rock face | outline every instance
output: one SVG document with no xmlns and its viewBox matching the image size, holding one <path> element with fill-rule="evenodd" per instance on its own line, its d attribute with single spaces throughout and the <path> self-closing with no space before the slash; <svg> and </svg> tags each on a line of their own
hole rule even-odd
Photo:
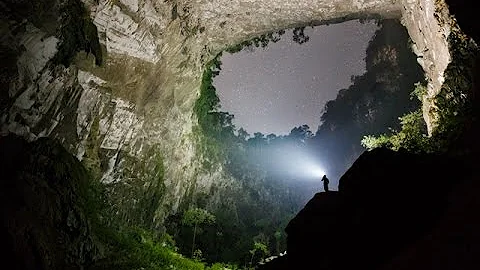
<svg viewBox="0 0 480 270">
<path fill-rule="evenodd" d="M 339 192 L 317 193 L 289 224 L 286 229 L 288 237 L 288 267 L 279 269 L 298 269 L 309 266 L 313 269 L 351 269 L 355 267 L 362 269 L 459 269 L 477 269 L 480 262 L 475 254 L 480 250 L 478 232 L 470 229 L 479 224 L 480 218 L 478 214 L 479 200 L 473 197 L 474 190 L 478 191 L 478 183 L 472 176 L 473 169 L 458 160 L 434 155 L 418 155 L 381 149 L 363 153 L 340 180 Z"/>
<path fill-rule="evenodd" d="M 80 163 L 58 143 L 48 138 L 43 138 L 30 144 L 20 137 L 10 135 L 0 139 L 0 169 L 2 173 L 0 184 L 0 201 L 2 249 L 2 261 L 7 265 L 15 265 L 15 269 L 80 269 L 90 263 L 101 253 L 92 236 L 89 222 L 87 218 L 84 188 L 88 185 L 90 180 L 87 172 Z"/>
<path fill-rule="evenodd" d="M 415 83 L 424 81 L 424 74 L 420 65 L 416 64 L 416 57 L 408 43 L 408 34 L 405 28 L 396 20 L 384 20 L 379 23 L 380 27 L 370 41 L 365 55 L 366 72 L 360 76 L 355 77 L 348 88 L 340 90 L 335 100 L 328 101 L 321 117 L 322 124 L 316 132 L 314 149 L 323 159 L 322 163 L 328 170 L 328 175 L 336 187 L 337 181 L 365 149 L 359 143 L 366 134 L 383 134 L 386 126 L 397 131 L 401 128 L 397 118 L 416 110 L 422 105 L 417 98 L 413 99 L 411 95 Z"/>
<path fill-rule="evenodd" d="M 1 62 L 8 63 L 1 71 L 1 108 L 0 129 L 2 135 L 13 133 L 32 140 L 47 136 L 59 139 L 68 150 L 82 161 L 97 178 L 111 185 L 112 197 L 117 198 L 123 218 L 134 222 L 141 218 L 134 215 L 151 194 L 162 194 L 151 207 L 152 218 L 147 223 L 153 226 L 160 225 L 168 211 L 174 211 L 194 193 L 210 193 L 213 184 L 228 189 L 233 183 L 220 164 L 208 172 L 201 167 L 204 156 L 196 147 L 193 129 L 197 118 L 192 114 L 193 105 L 198 96 L 202 71 L 208 61 L 225 48 L 258 35 L 290 27 L 337 22 L 358 18 L 366 18 L 376 16 L 401 19 L 406 26 L 414 44 L 414 49 L 429 81 L 428 97 L 434 97 L 443 82 L 443 72 L 450 60 L 448 37 L 453 22 L 443 1 L 423 0 L 307 0 L 297 1 L 269 0 L 263 1 L 217 0 L 211 1 L 161 0 L 83 0 L 96 27 L 104 56 L 102 66 L 94 66 L 94 57 L 80 52 L 70 66 L 57 65 L 51 61 L 64 37 L 55 33 L 63 27 L 61 7 L 78 0 L 19 1 L 7 0 L 1 4 L 2 23 L 0 28 L 2 53 Z M 432 105 L 426 97 L 424 104 L 425 115 L 431 131 L 435 119 L 429 112 Z"/>
</svg>

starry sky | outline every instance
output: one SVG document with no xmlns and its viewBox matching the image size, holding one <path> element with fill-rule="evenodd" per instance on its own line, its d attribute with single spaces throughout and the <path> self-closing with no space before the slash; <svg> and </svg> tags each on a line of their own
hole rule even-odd
<svg viewBox="0 0 480 270">
<path fill-rule="evenodd" d="M 222 68 L 220 75 L 214 78 L 214 84 L 221 101 L 221 110 L 226 111 L 235 115 L 234 123 L 238 128 L 242 127 L 250 133 L 259 132 L 266 134 L 274 133 L 278 135 L 288 134 L 293 127 L 308 124 L 311 130 L 315 132 L 320 124 L 320 117 L 326 102 L 335 98 L 339 90 L 350 86 L 351 75 L 362 75 L 365 71 L 365 52 L 369 41 L 377 29 L 375 22 L 361 23 L 357 21 L 349 21 L 339 24 L 325 26 L 309 27 L 305 28 L 305 34 L 310 36 L 310 40 L 302 45 L 292 42 L 292 30 L 287 30 L 278 43 L 270 43 L 265 49 L 257 48 L 253 51 L 244 50 L 234 54 L 224 53 L 221 58 Z"/>
</svg>

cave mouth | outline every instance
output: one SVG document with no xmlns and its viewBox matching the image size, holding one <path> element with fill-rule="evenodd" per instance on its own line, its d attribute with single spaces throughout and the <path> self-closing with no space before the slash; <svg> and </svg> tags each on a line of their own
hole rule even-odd
<svg viewBox="0 0 480 270">
<path fill-rule="evenodd" d="M 245 68 L 249 75 L 261 75 L 262 70 L 269 71 L 268 80 L 258 79 L 265 87 L 249 87 L 253 94 L 263 93 L 267 98 L 261 102 L 269 102 L 267 86 L 273 89 L 283 87 L 282 91 L 293 94 L 288 101 L 299 95 L 297 86 L 315 76 L 329 78 L 351 68 L 352 64 L 341 62 L 338 55 L 347 56 L 345 52 L 330 55 L 332 63 L 326 61 L 328 68 L 339 62 L 339 66 L 331 67 L 334 72 L 324 74 L 310 73 L 318 69 L 310 66 L 300 71 L 301 65 L 311 58 L 320 63 L 314 56 L 321 55 L 317 48 L 311 48 L 315 53 L 304 56 L 293 53 L 293 58 L 300 60 L 296 67 L 288 59 L 282 64 L 299 74 L 290 75 L 288 68 L 283 72 L 272 63 L 267 67 L 259 65 L 269 61 L 261 54 L 268 53 L 271 48 L 282 47 L 277 34 L 265 35 L 226 50 L 237 54 L 221 54 L 209 63 L 202 77 L 200 95 L 195 104 L 194 110 L 198 119 L 198 126 L 194 126 L 194 133 L 203 165 L 208 170 L 222 166 L 222 170 L 242 188 L 237 193 L 227 189 L 228 200 L 235 203 L 227 205 L 216 213 L 218 224 L 230 224 L 222 231 L 226 239 L 251 239 L 250 245 L 246 240 L 238 250 L 249 251 L 252 243 L 265 243 L 266 248 L 279 253 L 286 245 L 286 237 L 283 231 L 286 225 L 315 193 L 322 191 L 322 174 L 326 174 L 330 180 L 330 191 L 338 190 L 338 180 L 357 157 L 365 150 L 360 143 L 364 135 L 379 135 L 399 127 L 399 116 L 418 110 L 421 104 L 419 100 L 410 98 L 416 83 L 424 81 L 424 74 L 410 45 L 408 32 L 399 20 L 387 19 L 364 24 L 354 21 L 322 28 L 341 27 L 346 25 L 372 26 L 371 35 L 364 38 L 362 51 L 351 52 L 358 57 L 353 61 L 361 67 L 357 72 L 342 74 L 345 83 L 331 86 L 331 97 L 322 97 L 323 103 L 314 100 L 313 107 L 317 107 L 313 114 L 320 125 L 312 131 L 307 118 L 300 118 L 290 123 L 284 123 L 279 130 L 262 130 L 256 127 L 245 129 L 246 125 L 235 120 L 240 114 L 226 105 L 231 101 L 241 111 L 251 112 L 264 107 L 262 103 L 251 108 L 239 101 L 241 95 L 248 96 L 248 92 L 240 87 L 230 99 L 225 99 L 224 91 L 236 84 L 246 84 L 251 82 L 246 74 L 235 70 L 240 67 L 237 61 L 255 61 L 253 65 Z M 221 252 L 209 247 L 208 239 L 215 239 L 213 235 L 199 240 L 198 246 L 203 246 L 202 253 L 212 256 L 210 260 L 252 261 L 251 257 L 243 258 L 241 253 L 226 249 L 232 242 L 224 242 Z M 295 29 L 294 39 L 289 37 L 294 31 L 285 31 L 280 39 L 289 40 L 294 49 L 305 49 L 316 41 L 310 32 L 316 29 Z M 193 251 L 191 237 L 175 239 L 185 255 Z M 208 200 L 201 196 L 191 199 L 198 208 L 207 208 Z M 319 88 L 325 84 L 310 82 L 313 94 L 325 93 Z M 228 86 L 220 81 L 225 74 L 230 74 L 232 83 Z M 286 105 L 272 102 L 271 107 L 283 111 Z M 303 96 L 299 104 L 305 104 L 314 98 Z M 246 226 L 241 229 L 231 221 L 240 220 Z M 286 53 L 276 53 L 274 60 L 279 61 Z M 174 232 L 178 226 L 173 221 L 168 229 Z M 250 102 L 255 102 L 260 98 L 250 96 Z M 253 114 L 246 118 L 254 120 L 259 117 Z M 276 77 L 271 73 L 283 74 L 285 78 Z M 287 118 L 282 114 L 272 120 Z M 303 73 L 310 74 L 307 78 L 299 77 Z M 338 44 L 334 44 L 334 49 L 343 48 Z M 267 42 L 273 38 L 277 42 Z"/>
<path fill-rule="evenodd" d="M 255 160 L 265 159 L 269 162 L 259 161 L 272 178 L 302 178 L 317 179 L 318 175 L 304 171 L 314 171 L 326 173 L 333 178 L 332 185 L 335 190 L 339 178 L 365 149 L 361 144 L 362 138 L 367 135 L 391 134 L 400 128 L 399 117 L 418 111 L 421 106 L 420 100 L 411 97 L 417 83 L 424 83 L 424 74 L 412 49 L 407 30 L 398 19 L 385 19 L 373 21 L 352 20 L 333 25 L 290 29 L 252 39 L 227 50 L 228 54 L 220 54 L 215 61 L 209 86 L 214 92 L 209 94 L 216 99 L 208 117 L 199 117 L 201 126 L 220 140 L 229 132 L 246 143 L 249 148 L 262 148 L 250 155 Z M 314 170 L 304 164 L 309 162 L 319 165 Z M 204 102 L 210 98 L 200 95 Z"/>
</svg>

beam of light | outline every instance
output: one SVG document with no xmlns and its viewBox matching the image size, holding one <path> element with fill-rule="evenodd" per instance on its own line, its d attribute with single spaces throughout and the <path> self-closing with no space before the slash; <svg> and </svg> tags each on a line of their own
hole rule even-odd
<svg viewBox="0 0 480 270">
<path fill-rule="evenodd" d="M 328 174 L 322 160 L 317 154 L 314 154 L 305 149 L 300 149 L 296 146 L 292 146 L 287 144 L 278 147 L 273 150 L 272 154 L 268 159 L 268 166 L 273 175 L 279 179 L 289 179 L 293 181 L 315 181 L 320 183 L 322 176 Z"/>
<path fill-rule="evenodd" d="M 315 168 L 310 169 L 310 171 L 313 177 L 319 178 L 323 177 L 326 173 L 325 172 L 322 168 L 318 167 L 313 167 Z"/>
<path fill-rule="evenodd" d="M 321 167 L 321 165 L 314 163 L 316 162 L 309 161 L 305 161 L 305 163 L 302 167 L 303 171 L 303 173 L 306 177 L 318 179 L 322 177 L 326 174 L 325 170 Z"/>
</svg>

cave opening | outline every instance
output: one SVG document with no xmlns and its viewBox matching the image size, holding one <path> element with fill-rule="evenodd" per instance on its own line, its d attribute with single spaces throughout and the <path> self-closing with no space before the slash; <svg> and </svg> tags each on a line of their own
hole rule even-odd
<svg viewBox="0 0 480 270">
<path fill-rule="evenodd" d="M 25 269 L 141 269 L 252 269 L 272 255 L 285 256 L 288 241 L 288 257 L 272 261 L 283 266 L 266 269 L 310 269 L 312 264 L 327 269 L 376 268 L 383 261 L 389 268 L 422 268 L 423 259 L 436 268 L 466 269 L 477 249 L 476 216 L 477 195 L 476 167 L 478 128 L 478 40 L 472 40 L 457 26 L 457 19 L 467 34 L 478 38 L 471 5 L 458 5 L 447 0 L 431 1 L 195 1 L 81 0 L 25 1 L 8 0 L 2 6 L 2 26 L 0 83 L 5 90 L 0 95 L 0 164 L 4 246 L 6 262 Z M 344 39 L 332 51 L 314 45 L 318 29 L 328 29 Z M 379 17 L 399 20 L 364 21 L 362 25 L 374 24 L 373 34 L 357 36 L 346 30 L 344 25 L 360 23 L 352 19 Z M 348 53 L 344 47 L 350 42 L 361 42 L 365 49 Z M 330 192 L 322 192 L 321 175 L 326 173 L 330 179 Z M 265 56 L 285 41 L 287 51 Z M 305 49 L 312 46 L 317 50 L 312 52 L 292 52 L 292 48 Z M 418 63 L 422 66 L 428 79 L 428 92 Z M 318 40 L 332 43 L 335 39 L 322 34 Z M 222 50 L 227 52 L 208 63 L 204 62 Z M 371 146 L 391 148 L 369 151 L 356 158 Z M 227 87 L 220 82 L 232 69 Z M 425 136 L 424 114 L 431 137 Z M 341 61 L 351 53 L 358 60 Z M 451 245 L 452 232 L 460 240 Z M 337 191 L 337 178 L 345 175 Z M 432 220 L 445 213 L 438 224 Z M 299 28 L 278 31 L 286 26 Z M 241 66 L 242 60 L 253 66 Z M 422 109 L 418 97 L 423 97 Z"/>
<path fill-rule="evenodd" d="M 209 157 L 204 164 L 208 169 L 220 162 L 232 178 L 242 186 L 242 193 L 229 192 L 229 199 L 235 202 L 233 209 L 226 205 L 215 212 L 217 223 L 222 225 L 222 250 L 216 250 L 208 239 L 216 239 L 214 234 L 203 237 L 194 245 L 210 256 L 207 260 L 247 261 L 247 266 L 249 258 L 240 256 L 235 250 L 250 250 L 252 243 L 263 243 L 266 249 L 278 255 L 286 246 L 286 236 L 283 230 L 288 222 L 316 192 L 322 191 L 321 175 L 326 174 L 330 180 L 330 190 L 336 192 L 339 178 L 351 164 L 365 149 L 361 144 L 363 136 L 392 132 L 400 126 L 399 116 L 413 113 L 417 118 L 421 102 L 412 96 L 412 91 L 424 83 L 424 74 L 412 50 L 407 31 L 398 20 L 387 19 L 376 21 L 348 21 L 337 25 L 314 28 L 298 28 L 265 35 L 227 49 L 234 54 L 221 54 L 211 62 L 203 75 L 200 96 L 195 105 L 198 122 L 204 136 L 200 138 L 202 155 Z M 182 251 L 187 254 L 193 249 L 189 237 L 176 239 Z M 333 41 L 325 55 L 315 44 L 328 40 Z M 193 204 L 200 208 L 208 208 L 208 201 L 198 197 L 193 199 Z M 227 239 L 245 239 L 233 249 Z M 275 95 L 288 94 L 282 102 L 274 103 Z M 316 64 L 326 64 L 327 73 L 322 73 Z M 310 112 L 297 110 L 298 106 L 309 107 Z M 180 235 L 188 235 L 191 230 L 186 227 Z M 283 114 L 290 109 L 290 118 Z M 239 220 L 240 227 L 232 220 Z"/>
<path fill-rule="evenodd" d="M 338 179 L 364 150 L 360 143 L 363 136 L 386 134 L 399 129 L 399 117 L 417 110 L 421 105 L 420 100 L 413 98 L 411 94 L 417 85 L 424 85 L 424 76 L 413 52 L 407 31 L 397 19 L 379 20 L 351 20 L 336 24 L 289 29 L 260 37 L 228 49 L 220 57 L 218 75 L 213 77 L 213 86 L 219 98 L 218 111 L 228 118 L 224 124 L 232 129 L 236 135 L 262 149 L 261 153 L 255 153 L 256 159 L 268 159 L 265 165 L 272 178 L 288 178 L 292 180 L 318 180 L 320 176 L 308 171 L 320 171 L 329 174 L 333 180 L 332 187 L 336 189 Z M 299 141 L 292 149 L 291 141 Z"/>
</svg>

